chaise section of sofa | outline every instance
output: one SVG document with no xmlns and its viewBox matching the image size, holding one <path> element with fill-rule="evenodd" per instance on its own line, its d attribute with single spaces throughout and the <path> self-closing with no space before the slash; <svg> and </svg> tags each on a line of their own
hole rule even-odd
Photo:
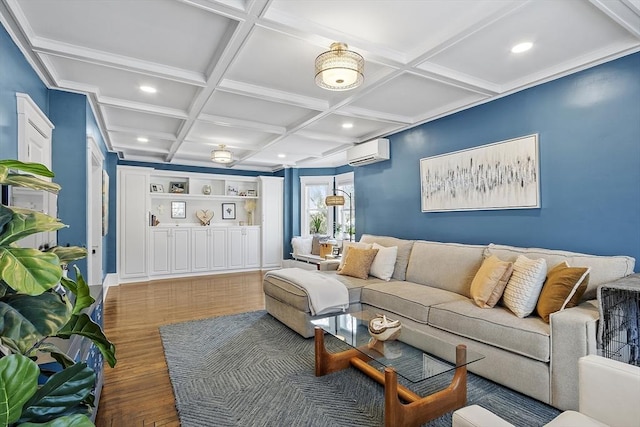
<svg viewBox="0 0 640 427">
<path fill-rule="evenodd" d="M 635 259 L 624 256 L 598 256 L 562 251 L 491 244 L 487 246 L 400 239 L 387 236 L 363 235 L 361 241 L 387 247 L 398 246 L 398 254 L 391 279 L 386 281 L 371 277 L 365 280 L 337 274 L 333 271 L 320 273 L 335 275 L 349 290 L 350 310 L 371 309 L 404 322 L 400 340 L 438 355 L 438 349 L 432 347 L 432 337 L 466 345 L 470 349 L 485 355 L 485 359 L 470 365 L 468 370 L 564 410 L 577 408 L 577 359 L 596 352 L 596 332 L 599 313 L 594 299 L 597 286 L 633 274 Z M 578 306 L 551 313 L 548 324 L 535 314 L 520 319 L 501 303 L 492 308 L 480 308 L 471 297 L 471 283 L 485 259 L 493 255 L 503 261 L 514 262 L 520 254 L 532 259 L 545 259 L 548 270 L 565 260 L 571 267 L 590 267 L 590 280 L 583 299 Z M 271 314 L 305 337 L 314 335 L 306 293 L 282 283 L 265 278 L 264 285 L 266 307 Z"/>
</svg>

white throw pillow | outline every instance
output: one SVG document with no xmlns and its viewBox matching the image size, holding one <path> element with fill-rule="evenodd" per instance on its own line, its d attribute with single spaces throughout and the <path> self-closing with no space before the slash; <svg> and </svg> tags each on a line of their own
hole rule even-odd
<svg viewBox="0 0 640 427">
<path fill-rule="evenodd" d="M 514 313 L 517 317 L 522 318 L 526 317 L 534 311 L 547 273 L 546 261 L 542 259 L 533 260 L 528 258 L 523 255 L 517 257 L 513 267 L 513 272 L 508 282 L 504 292 L 503 298 L 505 306 Z"/>
<path fill-rule="evenodd" d="M 371 265 L 369 274 L 372 276 L 377 277 L 388 282 L 393 274 L 398 250 L 398 246 L 389 247 L 385 247 L 373 242 L 373 249 L 378 249 L 378 252 Z"/>
<path fill-rule="evenodd" d="M 292 243 L 293 251 L 294 256 L 299 255 L 310 255 L 312 248 L 312 237 L 293 237 L 291 243 Z"/>
<path fill-rule="evenodd" d="M 338 270 L 342 270 L 343 267 L 346 259 L 346 256 L 348 252 L 350 247 L 354 247 L 360 249 L 371 249 L 372 245 L 368 243 L 354 242 L 345 241 L 344 243 L 343 241 L 343 246 L 341 258 L 340 263 Z"/>
</svg>

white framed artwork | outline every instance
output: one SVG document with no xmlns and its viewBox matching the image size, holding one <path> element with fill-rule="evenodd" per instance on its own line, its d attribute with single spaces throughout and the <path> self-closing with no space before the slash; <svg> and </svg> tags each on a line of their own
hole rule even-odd
<svg viewBox="0 0 640 427">
<path fill-rule="evenodd" d="M 538 142 L 538 134 L 521 137 L 445 154 L 420 159 L 421 199 L 421 212 L 510 209 L 531 209 L 540 207 L 540 184 Z"/>
</svg>

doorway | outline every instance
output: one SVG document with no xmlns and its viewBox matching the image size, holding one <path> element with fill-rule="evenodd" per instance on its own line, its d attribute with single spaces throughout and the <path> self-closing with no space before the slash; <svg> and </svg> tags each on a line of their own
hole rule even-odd
<svg viewBox="0 0 640 427">
<path fill-rule="evenodd" d="M 103 277 L 103 265 L 102 206 L 103 168 L 104 158 L 95 141 L 92 137 L 87 137 L 87 144 L 88 149 L 87 174 L 88 179 L 87 192 L 87 248 L 88 252 L 87 261 L 87 272 L 88 276 L 87 281 L 89 285 L 102 285 Z"/>
</svg>

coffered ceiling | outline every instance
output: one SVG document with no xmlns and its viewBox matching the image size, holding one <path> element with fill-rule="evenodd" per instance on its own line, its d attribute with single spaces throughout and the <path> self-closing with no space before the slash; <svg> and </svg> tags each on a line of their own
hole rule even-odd
<svg viewBox="0 0 640 427">
<path fill-rule="evenodd" d="M 127 160 L 211 166 L 210 151 L 225 143 L 235 156 L 231 169 L 276 170 L 285 166 L 312 167 L 345 165 L 345 150 L 353 145 L 393 133 L 550 80 L 640 50 L 640 0 L 199 0 L 0 0 L 0 19 L 48 87 L 86 93 L 89 97 L 109 148 Z M 335 41 L 343 42 L 366 59 L 364 85 L 349 92 L 331 92 L 314 84 L 314 59 Z M 511 53 L 512 46 L 526 41 L 533 43 L 531 50 L 518 54 Z M 153 86 L 157 93 L 141 92 L 139 86 Z"/>
</svg>

